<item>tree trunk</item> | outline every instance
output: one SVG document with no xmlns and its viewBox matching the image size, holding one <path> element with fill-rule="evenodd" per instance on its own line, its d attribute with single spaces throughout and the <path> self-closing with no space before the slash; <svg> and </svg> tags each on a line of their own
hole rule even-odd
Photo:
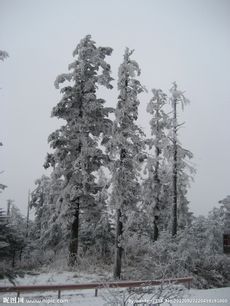
<svg viewBox="0 0 230 306">
<path fill-rule="evenodd" d="M 157 241 L 157 240 L 159 236 L 159 232 L 158 225 L 157 221 L 158 219 L 155 215 L 154 220 L 154 231 L 153 240 L 156 241 Z"/>
<path fill-rule="evenodd" d="M 173 200 L 172 219 L 172 236 L 175 236 L 177 233 L 177 112 L 176 108 L 177 102 L 178 101 L 174 100 L 173 107 L 174 116 L 173 137 L 173 145 L 174 149 L 173 162 Z"/>
<path fill-rule="evenodd" d="M 156 200 L 155 207 L 154 226 L 154 241 L 157 241 L 159 234 L 158 224 L 160 205 L 160 186 L 159 169 L 160 165 L 159 160 L 159 158 L 161 151 L 159 147 L 159 109 L 157 108 L 156 114 L 157 120 L 156 125 L 157 135 L 155 152 L 156 156 L 156 163 L 154 179 L 156 188 Z"/>
<path fill-rule="evenodd" d="M 71 235 L 69 247 L 69 266 L 73 266 L 77 261 L 78 250 L 79 238 L 79 200 L 78 200 L 73 222 L 71 228 Z"/>
<path fill-rule="evenodd" d="M 16 252 L 14 249 L 12 252 L 12 268 L 16 267 L 15 266 L 15 262 Z"/>
<path fill-rule="evenodd" d="M 115 246 L 115 254 L 114 273 L 114 278 L 116 279 L 120 279 L 121 275 L 121 271 L 122 255 L 122 248 L 120 245 L 120 240 L 122 233 L 123 225 L 121 219 L 121 209 L 117 209 L 117 214 L 116 227 Z"/>
</svg>

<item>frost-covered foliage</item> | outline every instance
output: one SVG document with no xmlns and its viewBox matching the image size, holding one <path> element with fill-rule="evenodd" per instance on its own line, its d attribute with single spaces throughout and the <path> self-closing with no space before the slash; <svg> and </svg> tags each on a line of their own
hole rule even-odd
<svg viewBox="0 0 230 306">
<path fill-rule="evenodd" d="M 119 69 L 118 88 L 120 92 L 115 113 L 116 118 L 113 127 L 113 136 L 107 147 L 111 156 L 114 160 L 112 167 L 112 199 L 111 203 L 113 207 L 121 209 L 124 216 L 124 219 L 127 218 L 128 211 L 134 211 L 140 196 L 140 188 L 138 180 L 140 167 L 140 162 L 143 161 L 143 151 L 144 143 L 143 138 L 144 134 L 135 122 L 138 117 L 138 104 L 139 106 L 138 94 L 144 90 L 142 84 L 134 77 L 140 75 L 140 69 L 137 63 L 129 58 L 133 52 L 126 49 L 124 57 L 124 60 Z"/>
<path fill-rule="evenodd" d="M 138 180 L 140 167 L 140 162 L 143 161 L 143 150 L 144 144 L 143 137 L 143 133 L 136 123 L 138 116 L 138 109 L 139 101 L 138 96 L 144 89 L 140 82 L 136 77 L 140 75 L 140 69 L 136 61 L 130 59 L 133 52 L 126 48 L 123 63 L 120 65 L 118 75 L 118 87 L 119 93 L 117 106 L 115 112 L 115 121 L 113 127 L 113 137 L 107 146 L 110 156 L 113 161 L 111 168 L 112 178 L 112 190 L 111 203 L 112 207 L 116 209 L 116 239 L 115 246 L 116 250 L 115 269 L 114 276 L 120 278 L 121 268 L 122 244 L 125 244 L 124 234 L 127 234 L 134 212 L 137 211 L 137 204 L 140 199 L 140 185 Z"/>
<path fill-rule="evenodd" d="M 108 116 L 114 109 L 104 107 L 105 100 L 97 97 L 96 92 L 100 84 L 111 90 L 110 66 L 105 60 L 106 56 L 111 55 L 112 49 L 108 47 L 97 47 L 89 34 L 82 39 L 74 51 L 73 56 L 78 58 L 69 66 L 70 72 L 57 77 L 54 87 L 59 88 L 59 84 L 69 80 L 70 85 L 62 87 L 61 92 L 63 96 L 60 102 L 53 108 L 52 115 L 65 121 L 65 125 L 51 134 L 48 140 L 54 152 L 47 155 L 45 167 L 53 166 L 55 177 L 64 177 L 64 193 L 65 197 L 64 202 L 67 207 L 68 220 L 71 224 L 71 229 L 70 254 L 73 259 L 71 265 L 75 261 L 78 250 L 79 232 L 79 223 L 84 216 L 84 212 L 97 209 L 96 195 L 101 188 L 96 181 L 95 172 L 103 165 L 107 163 L 107 155 L 104 153 L 99 145 L 99 136 L 104 142 L 104 138 L 111 133 L 112 123 Z M 83 213 L 79 219 L 80 211 Z"/>
<path fill-rule="evenodd" d="M 31 196 L 30 207 L 35 211 L 35 220 L 30 222 L 28 232 L 27 224 L 16 208 L 12 206 L 10 218 L 4 218 L 0 209 L 0 255 L 2 261 L 16 266 L 22 257 L 26 268 L 33 266 L 33 261 L 42 264 L 50 263 L 55 257 L 61 259 L 69 257 L 69 265 L 76 265 L 79 271 L 98 264 L 111 264 L 115 254 L 114 278 L 147 279 L 193 276 L 195 287 L 203 288 L 223 286 L 230 281 L 230 258 L 224 255 L 222 242 L 224 230 L 230 231 L 230 196 L 222 200 L 220 208 L 213 210 L 207 218 L 203 217 L 195 218 L 190 211 L 187 194 L 194 172 L 191 162 L 193 154 L 180 143 L 178 135 L 181 125 L 178 119 L 179 105 L 183 107 L 189 102 L 183 93 L 174 82 L 168 96 L 160 89 L 152 89 L 153 96 L 147 107 L 147 111 L 150 115 L 151 138 L 147 139 L 137 124 L 139 100 L 139 94 L 145 91 L 139 80 L 140 70 L 138 63 L 131 58 L 133 53 L 127 47 L 118 74 L 118 88 L 119 94 L 116 109 L 105 107 L 105 100 L 98 96 L 98 90 L 100 85 L 112 90 L 110 65 L 106 61 L 107 56 L 111 55 L 112 49 L 108 47 L 98 47 L 88 34 L 77 46 L 73 53 L 74 61 L 69 67 L 69 72 L 58 76 L 54 84 L 56 88 L 60 88 L 61 98 L 52 111 L 52 116 L 61 119 L 63 125 L 49 136 L 48 140 L 51 150 L 46 159 L 44 167 L 53 169 L 50 177 L 43 176 L 35 182 L 36 187 Z M 0 50 L 0 60 L 4 60 L 9 54 Z M 115 114 L 114 123 L 110 119 L 111 112 Z M 7 187 L 0 183 L 0 191 Z M 171 103 L 172 111 L 166 112 Z M 146 154 L 146 144 L 150 148 Z"/>
<path fill-rule="evenodd" d="M 81 243 L 83 250 L 83 254 L 93 255 L 105 261 L 109 262 L 111 261 L 111 257 L 113 245 L 114 237 L 111 219 L 112 217 L 109 211 L 107 203 L 109 197 L 108 192 L 109 183 L 107 178 L 102 168 L 100 168 L 98 172 L 98 179 L 97 183 L 101 190 L 95 196 L 96 209 L 87 211 L 85 214 L 84 221 L 81 227 Z"/>
<path fill-rule="evenodd" d="M 170 87 L 171 98 L 170 96 L 170 101 L 173 107 L 176 104 L 180 104 L 182 108 L 182 110 L 184 110 L 184 106 L 189 104 L 190 103 L 189 99 L 185 97 L 184 93 L 185 92 L 178 89 L 178 86 L 176 82 L 173 82 L 171 89 Z M 176 125 L 177 125 L 177 120 L 175 121 Z"/>
<path fill-rule="evenodd" d="M 153 97 L 147 106 L 147 110 L 151 115 L 151 119 L 150 123 L 152 138 L 146 141 L 151 151 L 147 160 L 145 170 L 146 177 L 143 182 L 143 194 L 144 212 L 147 213 L 150 232 L 150 236 L 152 240 L 156 240 L 160 231 L 164 230 L 168 230 L 172 231 L 172 225 L 175 230 L 182 228 L 191 223 L 192 218 L 192 214 L 189 210 L 189 203 L 187 199 L 187 194 L 191 179 L 195 171 L 189 161 L 193 156 L 191 152 L 183 148 L 178 139 L 178 129 L 182 125 L 178 123 L 177 105 L 180 103 L 183 107 L 188 102 L 183 93 L 177 88 L 177 84 L 173 82 L 173 87 L 171 88 L 169 97 L 161 90 L 152 89 Z M 166 111 L 169 104 L 173 105 L 173 112 Z"/>
<path fill-rule="evenodd" d="M 168 136 L 171 141 L 166 151 L 166 156 L 168 160 L 170 160 L 171 165 L 172 177 L 172 196 L 171 200 L 172 204 L 172 235 L 176 234 L 178 228 L 182 228 L 187 225 L 191 222 L 192 216 L 189 210 L 188 205 L 189 203 L 186 197 L 187 192 L 191 178 L 195 171 L 194 167 L 190 164 L 189 160 L 193 158 L 193 154 L 188 150 L 183 148 L 179 141 L 178 136 L 178 130 L 182 124 L 178 123 L 178 105 L 181 105 L 183 111 L 185 105 L 189 103 L 189 100 L 184 96 L 184 92 L 180 91 L 175 81 L 170 91 L 170 95 L 171 94 L 169 99 L 172 105 L 173 113 L 171 134 L 170 132 Z"/>
<path fill-rule="evenodd" d="M 34 208 L 35 214 L 35 219 L 32 226 L 30 230 L 30 237 L 36 240 L 42 248 L 52 248 L 55 252 L 55 250 L 65 237 L 65 233 L 64 229 L 58 219 L 59 215 L 59 210 L 58 212 L 59 205 L 62 200 L 61 192 L 63 183 L 61 179 L 50 178 L 44 175 L 41 178 L 36 180 L 35 183 L 36 187 L 32 193 L 31 192 L 30 208 Z"/>
<path fill-rule="evenodd" d="M 172 237 L 168 232 L 161 232 L 158 240 L 152 244 L 146 236 L 133 235 L 128 242 L 126 246 L 126 272 L 125 277 L 137 278 L 156 279 L 175 277 L 180 277 L 193 276 L 193 286 L 200 288 L 222 287 L 230 281 L 230 258 L 223 254 L 222 238 L 223 228 L 222 218 L 215 209 L 207 218 L 203 217 L 195 218 L 191 225 L 178 232 L 177 236 Z"/>
<path fill-rule="evenodd" d="M 217 210 L 222 217 L 223 219 L 224 227 L 224 231 L 229 232 L 230 232 L 230 196 L 228 195 L 222 200 L 218 202 L 221 204 L 222 204 L 219 210 Z"/>
<path fill-rule="evenodd" d="M 1 228 L 0 235 L 0 253 L 1 259 L 5 254 L 5 248 L 9 246 L 9 243 L 7 242 L 7 238 L 6 234 L 8 229 L 7 228 L 7 217 L 2 208 L 0 210 L 0 230 Z"/>
<path fill-rule="evenodd" d="M 147 176 L 143 183 L 142 187 L 144 210 L 147 213 L 151 239 L 153 240 L 157 240 L 159 233 L 159 228 L 161 225 L 161 221 L 162 217 L 166 223 L 168 218 L 163 214 L 165 203 L 163 202 L 165 189 L 164 187 L 168 184 L 169 178 L 165 170 L 166 165 L 165 164 L 164 151 L 170 142 L 167 136 L 168 131 L 171 127 L 171 120 L 169 116 L 165 111 L 164 108 L 167 102 L 167 95 L 160 89 L 152 89 L 153 96 L 147 106 L 147 110 L 151 115 L 150 125 L 152 138 L 147 140 L 150 150 L 154 148 L 154 153 L 148 156 L 145 168 L 145 173 Z"/>
<path fill-rule="evenodd" d="M 2 208 L 0 208 L 0 279 L 7 278 L 8 278 L 13 281 L 14 277 L 14 275 L 9 268 L 9 263 L 7 268 L 6 265 L 5 261 L 8 260 L 8 261 L 11 260 L 10 253 L 10 240 L 9 233 L 8 220 L 6 215 Z"/>
<path fill-rule="evenodd" d="M 12 264 L 13 268 L 16 264 L 16 260 L 21 260 L 22 252 L 23 252 L 27 242 L 26 239 L 26 219 L 22 215 L 19 209 L 14 205 L 12 205 L 10 210 L 10 214 L 8 220 L 8 225 L 10 229 L 11 234 L 10 239 L 12 239 L 11 243 L 11 247 L 9 251 L 11 256 L 12 256 Z"/>
<path fill-rule="evenodd" d="M 176 162 L 177 170 L 177 207 L 178 227 L 179 229 L 183 228 L 191 223 L 193 217 L 191 212 L 189 208 L 189 202 L 187 198 L 187 194 L 196 171 L 193 165 L 190 161 L 193 157 L 193 154 L 188 150 L 183 148 L 178 139 L 177 140 L 177 164 Z M 170 144 L 167 149 L 166 157 L 171 163 L 170 172 L 171 170 L 171 178 L 173 175 L 173 148 Z M 173 186 L 171 182 L 171 196 L 170 198 L 172 203 Z"/>
<path fill-rule="evenodd" d="M 12 205 L 10 212 L 9 210 L 9 215 L 6 215 L 2 209 L 0 209 L 0 278 L 8 278 L 12 283 L 16 276 L 15 269 L 19 264 L 21 260 L 22 253 L 26 245 L 26 241 L 25 234 L 26 227 L 25 225 L 26 223 L 19 210 L 15 205 Z"/>
</svg>

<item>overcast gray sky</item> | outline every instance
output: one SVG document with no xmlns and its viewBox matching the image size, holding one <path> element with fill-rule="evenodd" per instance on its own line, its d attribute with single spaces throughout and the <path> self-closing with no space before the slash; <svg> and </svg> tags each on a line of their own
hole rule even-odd
<svg viewBox="0 0 230 306">
<path fill-rule="evenodd" d="M 229 177 L 230 171 L 230 139 L 229 126 L 230 104 L 230 1 L 226 0 L 74 0 L 38 0 L 0 0 L 0 49 L 8 51 L 10 58 L 0 64 L 0 140 L 4 145 L 0 150 L 0 169 L 5 171 L 0 176 L 0 182 L 9 186 L 0 196 L 0 207 L 4 207 L 8 198 L 14 199 L 16 204 L 25 213 L 28 189 L 34 189 L 34 180 L 46 172 L 42 166 L 49 147 L 47 143 L 47 136 L 61 124 L 56 119 L 50 118 L 51 109 L 59 100 L 61 96 L 52 84 L 57 75 L 67 71 L 67 66 L 73 59 L 71 54 L 79 40 L 87 34 L 91 34 L 97 45 L 113 47 L 114 51 L 109 61 L 112 67 L 113 77 L 117 78 L 117 70 L 126 46 L 136 50 L 132 58 L 137 60 L 142 70 L 141 82 L 150 90 L 147 94 L 142 94 L 139 123 L 147 133 L 149 129 L 148 118 L 145 109 L 151 95 L 150 88 L 169 89 L 172 81 L 177 81 L 180 87 L 185 90 L 191 103 L 180 116 L 181 121 L 186 121 L 185 127 L 179 132 L 183 145 L 194 153 L 197 172 L 189 194 L 191 209 L 196 214 L 205 214 L 215 206 L 218 206 L 218 201 L 230 193 Z M 116 89 L 104 95 L 110 105 L 115 106 L 117 93 Z"/>
</svg>

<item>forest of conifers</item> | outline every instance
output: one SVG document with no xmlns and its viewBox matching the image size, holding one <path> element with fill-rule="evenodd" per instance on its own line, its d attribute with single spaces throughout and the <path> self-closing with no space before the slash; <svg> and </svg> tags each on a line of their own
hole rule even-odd
<svg viewBox="0 0 230 306">
<path fill-rule="evenodd" d="M 50 151 L 44 159 L 44 168 L 50 168 L 50 175 L 44 175 L 36 180 L 34 189 L 30 195 L 28 211 L 33 211 L 34 218 L 23 217 L 16 205 L 9 202 L 8 211 L 0 210 L 0 276 L 12 278 L 23 271 L 38 269 L 42 266 L 62 265 L 63 269 L 78 270 L 86 270 L 93 267 L 101 267 L 111 273 L 111 278 L 120 279 L 153 279 L 171 277 L 193 276 L 195 285 L 199 288 L 217 287 L 225 285 L 230 282 L 230 259 L 223 251 L 223 234 L 230 226 L 230 196 L 225 197 L 207 216 L 195 217 L 191 211 L 187 194 L 196 171 L 192 162 L 193 154 L 180 143 L 180 128 L 186 125 L 178 120 L 178 115 L 189 102 L 183 89 L 174 81 L 169 87 L 169 92 L 165 93 L 160 89 L 151 88 L 152 96 L 151 101 L 146 101 L 146 111 L 151 117 L 149 124 L 151 136 L 147 137 L 145 133 L 137 124 L 138 117 L 139 95 L 147 89 L 138 81 L 141 71 L 135 59 L 135 53 L 127 48 L 119 68 L 117 80 L 112 79 L 110 66 L 106 61 L 113 51 L 111 47 L 98 47 L 89 34 L 79 42 L 73 53 L 74 60 L 69 66 L 69 72 L 59 75 L 55 82 L 55 87 L 60 90 L 60 100 L 52 110 L 52 116 L 62 120 L 63 125 L 48 136 Z M 102 86 L 111 91 L 117 82 L 118 93 L 116 109 L 107 106 L 108 102 L 98 92 Z M 7 52 L 0 51 L 0 60 L 7 58 Z M 2 181 L 0 189 L 7 188 Z"/>
</svg>

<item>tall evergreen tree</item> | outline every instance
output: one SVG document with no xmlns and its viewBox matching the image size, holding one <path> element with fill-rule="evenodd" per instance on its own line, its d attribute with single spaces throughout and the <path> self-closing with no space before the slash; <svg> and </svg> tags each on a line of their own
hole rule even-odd
<svg viewBox="0 0 230 306">
<path fill-rule="evenodd" d="M 59 88 L 59 84 L 69 80 L 71 84 L 62 88 L 61 92 L 63 96 L 60 102 L 53 108 L 52 115 L 65 121 L 65 125 L 50 135 L 48 140 L 52 149 L 54 149 L 54 153 L 48 155 L 46 160 L 45 167 L 53 166 L 56 177 L 64 177 L 65 183 L 65 202 L 68 207 L 69 221 L 71 224 L 71 229 L 69 249 L 70 255 L 70 265 L 74 264 L 77 258 L 78 250 L 80 217 L 80 210 L 91 209 L 95 209 L 96 202 L 94 197 L 100 189 L 96 181 L 95 172 L 107 161 L 107 157 L 98 144 L 99 140 L 99 136 L 110 134 L 112 123 L 108 116 L 114 109 L 104 107 L 105 100 L 96 97 L 98 85 L 102 85 L 111 90 L 110 65 L 105 61 L 105 57 L 111 55 L 112 49 L 108 47 L 96 47 L 95 43 L 88 34 L 84 39 L 82 39 L 72 54 L 78 57 L 73 63 L 69 65 L 70 73 L 61 75 L 56 79 L 55 84 L 56 88 Z"/>
<path fill-rule="evenodd" d="M 127 230 L 127 220 L 130 212 L 136 210 L 136 206 L 139 200 L 140 192 L 140 185 L 138 181 L 139 174 L 138 169 L 140 161 L 143 157 L 142 153 L 143 145 L 142 137 L 143 133 L 136 123 L 135 123 L 138 117 L 138 104 L 139 106 L 138 94 L 144 90 L 142 86 L 135 76 L 140 76 L 140 69 L 136 61 L 131 60 L 130 58 L 133 52 L 126 48 L 124 56 L 124 60 L 119 69 L 118 78 L 118 87 L 119 93 L 117 106 L 115 112 L 115 120 L 113 128 L 113 136 L 112 140 L 109 144 L 108 148 L 112 156 L 115 158 L 112 169 L 112 181 L 113 187 L 112 191 L 111 202 L 114 206 L 116 210 L 116 223 L 115 246 L 114 278 L 121 278 L 122 254 L 123 250 L 122 245 L 125 231 Z"/>
<path fill-rule="evenodd" d="M 12 205 L 10 211 L 9 215 L 6 215 L 0 208 L 0 257 L 2 262 L 6 261 L 8 264 L 10 260 L 12 267 L 15 267 L 16 255 L 19 255 L 22 250 L 26 245 L 25 236 L 25 220 L 22 216 L 18 208 L 14 205 Z"/>
<path fill-rule="evenodd" d="M 180 189 L 180 196 L 184 201 L 179 203 L 181 204 L 180 211 L 188 213 L 187 202 L 184 197 L 186 192 L 189 177 L 186 173 L 185 169 L 189 168 L 190 172 L 194 171 L 193 167 L 190 166 L 186 160 L 186 159 L 190 159 L 194 156 L 189 150 L 183 149 L 178 140 L 178 128 L 182 125 L 178 123 L 178 118 L 177 107 L 180 103 L 183 111 L 184 105 L 188 104 L 189 100 L 185 97 L 183 92 L 178 89 L 176 82 L 174 82 L 172 87 L 170 90 L 171 95 L 170 100 L 173 110 L 173 119 L 172 138 L 171 136 L 172 144 L 172 148 L 169 148 L 169 155 L 171 155 L 172 165 L 172 200 L 173 204 L 172 209 L 172 236 L 175 236 L 177 234 L 178 224 L 178 211 L 179 191 Z"/>
<path fill-rule="evenodd" d="M 9 228 L 10 226 L 12 232 L 11 235 L 11 239 L 13 240 L 11 243 L 11 248 L 10 252 L 12 256 L 12 267 L 14 267 L 16 263 L 16 260 L 17 256 L 20 260 L 22 252 L 26 245 L 26 220 L 19 210 L 13 203 L 10 210 L 9 223 Z"/>
<path fill-rule="evenodd" d="M 60 214 L 58 210 L 59 208 L 59 201 L 62 199 L 61 192 L 63 182 L 61 179 L 57 179 L 43 175 L 41 178 L 35 181 L 36 187 L 31 194 L 30 207 L 35 209 L 35 219 L 32 226 L 30 236 L 35 239 L 41 248 L 51 247 L 55 249 L 61 240 L 65 238 L 58 218 Z"/>
<path fill-rule="evenodd" d="M 35 210 L 34 230 L 33 230 L 35 235 L 34 239 L 39 239 L 41 238 L 44 227 L 44 223 L 50 218 L 50 214 L 47 211 L 48 209 L 50 189 L 50 178 L 47 176 L 43 175 L 43 176 L 35 181 L 36 188 L 32 191 L 31 195 L 30 204 L 30 208 L 34 208 Z"/>
<path fill-rule="evenodd" d="M 159 226 L 158 224 L 160 215 L 163 208 L 162 197 L 163 189 L 165 181 L 164 174 L 164 158 L 163 154 L 166 147 L 168 143 L 168 138 L 167 136 L 168 130 L 171 126 L 171 120 L 168 114 L 163 110 L 167 102 L 167 95 L 160 89 L 152 89 L 153 96 L 149 103 L 147 107 L 147 111 L 152 115 L 150 123 L 151 131 L 152 138 L 147 141 L 151 150 L 154 146 L 155 151 L 153 156 L 148 156 L 146 167 L 146 171 L 148 175 L 144 182 L 143 187 L 143 194 L 144 202 L 150 221 L 153 234 L 151 232 L 152 240 L 156 241 L 158 237 L 159 233 Z"/>
</svg>

